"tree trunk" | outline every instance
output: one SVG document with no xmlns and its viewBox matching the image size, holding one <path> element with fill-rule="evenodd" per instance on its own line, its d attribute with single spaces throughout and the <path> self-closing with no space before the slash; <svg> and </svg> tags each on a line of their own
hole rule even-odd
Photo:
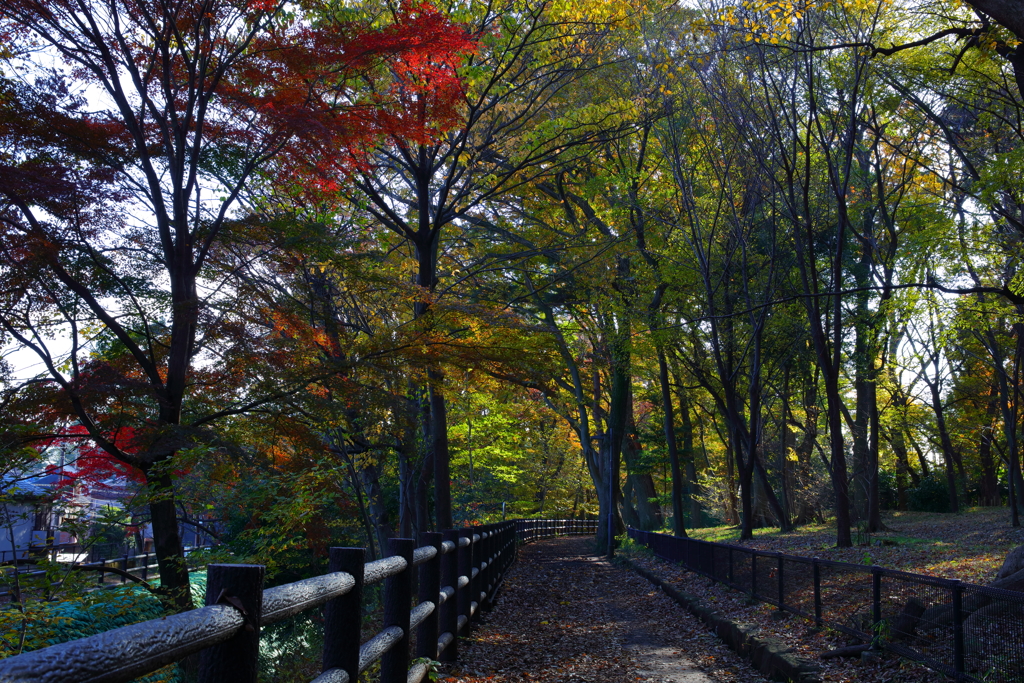
<svg viewBox="0 0 1024 683">
<path fill-rule="evenodd" d="M 979 443 L 979 458 L 982 472 L 981 483 L 981 498 L 980 505 L 985 506 L 997 506 L 1001 504 L 995 464 L 992 455 L 992 451 L 998 407 L 998 384 L 993 384 L 990 388 L 988 400 L 986 403 L 985 422 L 982 427 Z"/>
<path fill-rule="evenodd" d="M 608 449 L 611 477 L 610 487 L 611 495 L 611 510 L 616 511 L 620 503 L 619 484 L 622 451 L 626 437 L 627 412 L 630 408 L 629 398 L 630 394 L 630 375 L 629 368 L 630 360 L 629 333 L 630 327 L 624 318 L 612 344 L 611 355 L 611 386 L 607 426 Z"/>
<path fill-rule="evenodd" d="M 653 530 L 661 527 L 662 521 L 660 506 L 657 501 L 657 491 L 650 471 L 643 471 L 639 469 L 640 463 L 641 446 L 637 438 L 633 406 L 633 393 L 630 389 L 626 411 L 626 431 L 622 444 L 622 452 L 626 467 L 628 478 L 631 482 L 633 492 L 635 496 L 635 506 L 639 521 L 639 528 L 646 530 Z"/>
<path fill-rule="evenodd" d="M 664 419 L 664 430 L 671 470 L 672 490 L 673 529 L 676 536 L 686 537 L 684 518 L 683 483 L 679 455 L 677 447 L 670 387 L 668 365 L 663 348 L 658 346 L 657 353 Z M 692 428 L 689 435 L 690 439 L 690 449 L 687 454 L 692 461 Z M 695 522 L 691 518 L 691 525 Z"/>
<path fill-rule="evenodd" d="M 149 504 L 154 543 L 154 549 L 159 567 L 161 584 L 160 589 L 162 601 L 171 609 L 177 612 L 191 610 L 193 605 L 188 571 L 181 543 L 177 515 L 174 502 L 173 479 L 163 466 L 158 473 L 155 468 L 145 471 L 150 499 Z"/>
<path fill-rule="evenodd" d="M 839 389 L 837 377 L 826 376 L 825 384 L 828 413 L 829 435 L 831 447 L 830 457 L 831 479 L 836 502 L 837 547 L 852 547 L 851 522 L 849 510 L 848 481 L 844 439 L 842 433 L 843 422 L 842 411 L 842 399 Z"/>
<path fill-rule="evenodd" d="M 437 531 L 454 528 L 452 513 L 450 479 L 450 453 L 449 449 L 447 415 L 443 386 L 444 374 L 438 369 L 428 370 L 431 427 L 435 509 L 436 527 Z"/>
<path fill-rule="evenodd" d="M 950 512 L 957 513 L 959 509 L 956 481 L 955 462 L 955 457 L 952 444 L 945 421 L 944 406 L 940 395 L 938 374 L 933 381 L 926 378 L 928 377 L 923 373 L 931 395 L 931 405 L 936 418 L 945 467 L 950 508 Z M 939 370 L 939 363 L 937 354 L 932 357 L 931 362 L 937 374 Z"/>
<path fill-rule="evenodd" d="M 697 478 L 696 453 L 693 449 L 693 423 L 690 419 L 690 410 L 689 403 L 686 399 L 686 391 L 680 384 L 679 391 L 679 409 L 680 425 L 683 430 L 683 451 L 681 455 L 683 460 L 686 464 L 686 479 L 687 483 L 686 496 L 690 512 L 690 528 L 702 527 L 700 501 L 696 498 L 700 493 L 700 484 Z"/>
</svg>

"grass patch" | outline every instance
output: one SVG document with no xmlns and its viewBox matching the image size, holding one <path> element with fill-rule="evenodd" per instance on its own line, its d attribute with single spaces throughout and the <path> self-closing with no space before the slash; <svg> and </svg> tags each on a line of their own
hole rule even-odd
<svg viewBox="0 0 1024 683">
<path fill-rule="evenodd" d="M 803 556 L 862 564 L 868 563 L 905 571 L 947 578 L 957 578 L 970 583 L 985 584 L 993 580 L 1008 551 L 1024 543 L 1024 529 L 1011 527 L 1009 513 L 1005 508 L 975 508 L 957 514 L 925 512 L 883 512 L 884 531 L 870 534 L 854 531 L 855 548 L 835 548 L 835 523 L 806 525 L 784 534 L 776 528 L 754 529 L 753 539 L 741 540 L 739 527 L 722 526 L 688 530 L 689 535 L 696 539 Z"/>
</svg>

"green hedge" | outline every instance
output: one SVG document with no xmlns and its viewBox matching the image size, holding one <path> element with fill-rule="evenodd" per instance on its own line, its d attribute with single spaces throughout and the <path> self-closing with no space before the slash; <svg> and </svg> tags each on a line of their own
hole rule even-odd
<svg viewBox="0 0 1024 683">
<path fill-rule="evenodd" d="M 156 597 L 140 587 L 127 586 L 94 591 L 77 598 L 54 602 L 30 601 L 26 606 L 24 614 L 12 606 L 0 610 L 0 659 L 17 654 L 24 632 L 24 645 L 21 649 L 26 652 L 94 635 L 128 625 L 164 616 L 166 613 Z M 136 679 L 136 683 L 180 683 L 181 679 L 177 665 L 169 665 L 149 675 Z M 205 592 L 206 574 L 202 572 L 191 575 L 193 598 L 201 605 Z"/>
</svg>

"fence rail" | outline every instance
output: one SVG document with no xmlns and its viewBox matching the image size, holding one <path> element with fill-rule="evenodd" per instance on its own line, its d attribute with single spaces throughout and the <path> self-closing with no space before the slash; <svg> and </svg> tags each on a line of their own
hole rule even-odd
<svg viewBox="0 0 1024 683">
<path fill-rule="evenodd" d="M 0 660 L 0 682 L 121 683 L 196 654 L 198 683 L 255 682 L 261 628 L 317 607 L 324 607 L 323 671 L 313 683 L 354 683 L 371 665 L 380 660 L 380 683 L 418 683 L 427 676 L 428 664 L 409 661 L 412 641 L 417 659 L 451 661 L 457 656 L 458 639 L 483 606 L 492 600 L 515 557 L 518 543 L 559 534 L 593 533 L 595 526 L 565 520 L 518 520 L 436 533 L 421 533 L 419 548 L 412 539 L 391 539 L 388 557 L 367 564 L 363 548 L 330 548 L 329 574 L 263 590 L 264 567 L 257 565 L 208 565 L 206 607 L 154 620 L 147 621 Z M 364 587 L 383 582 L 383 629 L 374 636 L 360 644 Z M 527 537 L 516 536 L 520 526 Z M 415 585 L 419 599 L 412 600 Z"/>
<path fill-rule="evenodd" d="M 1018 683 L 1024 679 L 1024 593 L 967 584 L 951 580 L 871 566 L 809 558 L 630 529 L 629 537 L 653 550 L 657 556 L 747 593 L 753 598 L 814 621 L 817 627 L 827 626 L 924 665 L 960 681 Z"/>
</svg>

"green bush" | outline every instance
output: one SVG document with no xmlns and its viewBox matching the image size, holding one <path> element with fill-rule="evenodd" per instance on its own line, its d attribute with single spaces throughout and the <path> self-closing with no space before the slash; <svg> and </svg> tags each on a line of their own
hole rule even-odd
<svg viewBox="0 0 1024 683">
<path fill-rule="evenodd" d="M 24 636 L 23 652 L 30 651 L 94 635 L 128 625 L 164 616 L 165 612 L 157 598 L 143 589 L 131 587 L 95 591 L 78 598 L 56 602 L 27 602 L 24 613 L 11 605 L 0 611 L 0 659 L 15 655 Z M 176 665 L 171 665 L 146 676 L 136 679 L 136 683 L 178 683 L 180 679 Z"/>
<path fill-rule="evenodd" d="M 125 626 L 165 616 L 166 612 L 156 597 L 141 587 L 126 586 L 112 589 L 92 591 L 80 597 L 53 602 L 41 601 L 27 601 L 24 614 L 12 605 L 0 610 L 0 660 L 18 653 L 24 632 L 24 645 L 20 649 L 26 652 L 94 635 Z M 177 665 L 170 665 L 145 676 L 135 679 L 135 683 L 180 683 L 181 679 Z M 190 575 L 193 598 L 196 604 L 202 605 L 205 597 L 206 572 L 197 572 Z"/>
<path fill-rule="evenodd" d="M 894 510 L 898 509 L 898 496 L 897 477 L 894 472 L 880 470 L 878 474 L 879 502 L 880 508 L 886 510 Z"/>
<path fill-rule="evenodd" d="M 106 590 L 93 591 L 77 598 L 55 602 L 31 601 L 26 604 L 24 614 L 12 605 L 0 610 L 0 660 L 18 653 L 24 630 L 24 645 L 21 650 L 26 652 L 94 635 L 128 625 L 162 617 L 166 614 L 158 599 L 140 587 L 127 586 Z M 263 683 L 282 683 L 294 680 L 310 680 L 318 674 L 323 643 L 322 613 L 318 610 L 312 610 L 262 629 L 259 680 Z M 171 665 L 138 679 L 133 683 L 182 683 L 178 665 Z M 195 605 L 201 605 L 205 602 L 206 572 L 195 572 L 189 576 Z"/>
<path fill-rule="evenodd" d="M 908 509 L 912 511 L 931 512 L 949 512 L 949 496 L 947 484 L 944 476 L 933 472 L 929 477 L 922 477 L 918 486 L 908 490 Z"/>
</svg>

